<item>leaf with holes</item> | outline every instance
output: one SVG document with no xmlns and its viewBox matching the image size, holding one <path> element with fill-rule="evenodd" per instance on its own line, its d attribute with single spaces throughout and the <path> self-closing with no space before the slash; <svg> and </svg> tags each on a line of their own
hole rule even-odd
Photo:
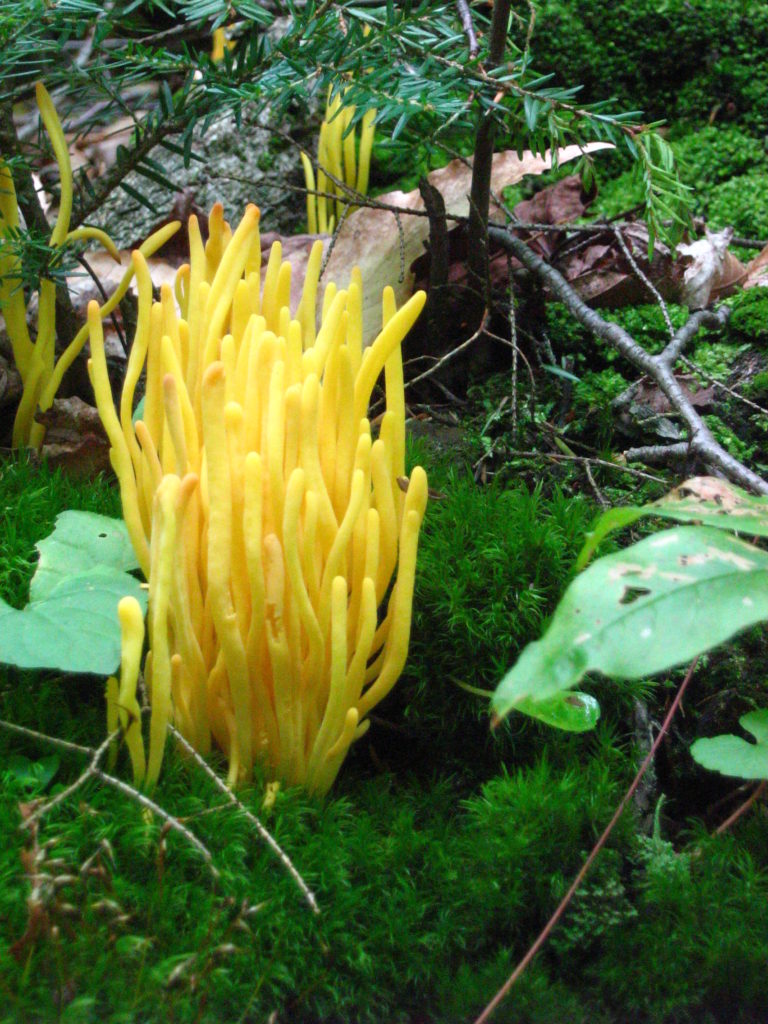
<svg viewBox="0 0 768 1024">
<path fill-rule="evenodd" d="M 635 679 L 669 669 L 729 639 L 735 632 L 768 617 L 768 554 L 724 532 L 706 527 L 678 527 L 653 535 L 620 552 L 601 558 L 574 580 L 563 597 L 543 638 L 529 645 L 493 694 L 492 709 L 501 718 L 524 702 L 541 703 L 576 685 L 592 669 L 617 679 Z"/>
<path fill-rule="evenodd" d="M 138 579 L 128 573 L 138 567 L 123 521 L 91 513 L 68 511 L 59 516 L 53 533 L 38 544 L 39 562 L 30 587 L 30 603 L 20 611 L 0 600 L 0 662 L 23 668 L 44 668 L 68 672 L 107 675 L 115 671 L 119 663 L 121 641 L 117 605 L 123 596 L 134 596 L 146 610 L 146 593 Z"/>
<path fill-rule="evenodd" d="M 723 530 L 768 538 L 768 498 L 754 496 L 728 482 L 712 477 L 697 477 L 686 481 L 662 499 L 642 507 L 629 506 L 611 509 L 601 515 L 588 535 L 577 562 L 577 570 L 585 566 L 600 543 L 610 533 L 633 523 L 642 517 L 653 515 L 682 522 L 693 522 Z"/>
<path fill-rule="evenodd" d="M 709 770 L 717 771 L 725 775 L 748 779 L 768 779 L 768 709 L 760 709 L 746 714 L 739 719 L 740 726 L 755 737 L 756 742 L 752 743 L 735 735 L 728 734 L 698 740 L 691 746 L 691 754 L 698 763 Z"/>
</svg>

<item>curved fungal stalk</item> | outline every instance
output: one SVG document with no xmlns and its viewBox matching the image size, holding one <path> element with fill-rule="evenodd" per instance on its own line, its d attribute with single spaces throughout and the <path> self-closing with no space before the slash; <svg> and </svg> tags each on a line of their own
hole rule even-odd
<svg viewBox="0 0 768 1024">
<path fill-rule="evenodd" d="M 204 246 L 194 219 L 190 222 L 190 261 L 180 274 L 176 292 L 166 287 L 154 302 L 143 253 L 132 255 L 139 288 L 138 321 L 119 411 L 114 408 L 107 380 L 99 306 L 90 306 L 91 372 L 98 407 L 108 434 L 131 539 L 149 581 L 149 684 L 152 707 L 146 785 L 157 780 L 168 721 L 203 754 L 215 743 L 228 755 L 230 784 L 249 778 L 256 763 L 271 777 L 323 794 L 331 786 L 352 743 L 366 731 L 369 712 L 396 682 L 407 656 L 418 537 L 427 501 L 426 473 L 417 466 L 403 495 L 405 420 L 401 342 L 420 314 L 426 296 L 419 292 L 397 311 L 391 289 L 384 293 L 381 332 L 365 350 L 362 335 L 362 280 L 356 271 L 346 289 L 318 288 L 321 243 L 313 250 L 299 307 L 290 307 L 290 267 L 275 244 L 260 284 L 258 210 L 251 206 L 233 233 L 218 205 L 211 214 L 211 236 Z M 382 374 L 387 406 L 377 437 L 366 414 L 372 390 Z M 143 419 L 133 422 L 134 388 L 144 369 L 148 378 Z"/>
</svg>

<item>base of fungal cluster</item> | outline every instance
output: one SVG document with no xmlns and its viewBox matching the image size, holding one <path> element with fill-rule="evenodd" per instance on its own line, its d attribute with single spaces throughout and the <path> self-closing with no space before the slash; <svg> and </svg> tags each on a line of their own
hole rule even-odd
<svg viewBox="0 0 768 1024">
<path fill-rule="evenodd" d="M 141 252 L 132 254 L 139 292 L 137 332 L 129 356 L 119 410 L 111 398 L 98 305 L 90 306 L 91 378 L 119 483 L 127 528 L 149 586 L 147 680 L 151 704 L 149 751 L 145 757 L 135 692 L 145 626 L 127 598 L 119 608 L 124 640 L 121 679 L 110 683 L 112 713 L 122 724 L 137 781 L 152 785 L 158 777 L 169 722 L 203 755 L 215 744 L 228 755 L 230 785 L 249 777 L 257 761 L 270 777 L 323 794 L 330 787 L 352 742 L 366 732 L 369 711 L 389 692 L 403 669 L 408 649 L 418 536 L 427 501 L 427 477 L 420 467 L 405 478 L 405 413 L 401 343 L 421 312 L 426 297 L 418 292 L 398 311 L 391 288 L 382 293 L 382 329 L 371 345 L 363 347 L 361 275 L 355 270 L 346 289 L 326 284 L 317 315 L 322 243 L 313 246 L 298 308 L 290 308 L 291 267 L 275 242 L 262 274 L 258 208 L 250 206 L 233 234 L 218 204 L 212 211 L 205 245 L 195 216 L 189 220 L 190 260 L 154 302 L 149 269 Z M 375 431 L 367 415 L 372 391 L 383 370 L 386 406 Z M 137 383 L 146 366 L 146 390 L 141 418 L 133 419 Z"/>
</svg>

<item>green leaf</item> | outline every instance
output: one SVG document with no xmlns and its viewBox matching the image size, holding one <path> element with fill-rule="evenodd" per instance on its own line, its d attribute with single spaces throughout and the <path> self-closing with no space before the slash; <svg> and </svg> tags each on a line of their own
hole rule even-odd
<svg viewBox="0 0 768 1024">
<path fill-rule="evenodd" d="M 616 679 L 642 678 L 680 664 L 721 643 L 740 630 L 768 617 L 768 553 L 720 531 L 706 527 L 678 527 L 653 535 L 624 550 L 598 560 L 568 587 L 543 638 L 529 645 L 493 694 L 492 709 L 501 718 L 527 699 L 538 704 L 576 685 L 586 672 L 596 670 Z"/>
<path fill-rule="evenodd" d="M 0 600 L 0 662 L 23 668 L 44 668 L 70 672 L 107 675 L 116 670 L 120 659 L 120 629 L 116 607 L 123 596 L 134 596 L 145 610 L 148 598 L 138 579 L 128 574 L 139 567 L 123 521 L 89 512 L 67 511 L 58 516 L 53 533 L 38 544 L 39 562 L 30 586 L 30 603 L 20 611 Z"/>
<path fill-rule="evenodd" d="M 758 742 L 752 743 L 732 734 L 697 740 L 691 747 L 691 754 L 698 763 L 709 770 L 717 771 L 725 775 L 749 779 L 768 779 L 768 709 L 760 709 L 746 714 L 740 718 L 739 723 L 744 730 L 752 734 Z"/>
<path fill-rule="evenodd" d="M 696 522 L 719 529 L 768 538 L 768 498 L 754 496 L 731 484 L 713 477 L 699 477 L 688 480 L 662 499 L 645 506 L 610 509 L 599 518 L 587 538 L 577 562 L 577 571 L 585 566 L 602 540 L 613 531 L 629 525 L 644 516 L 653 515 L 684 522 Z"/>
<path fill-rule="evenodd" d="M 600 716 L 599 702 L 593 696 L 577 691 L 559 692 L 546 700 L 538 701 L 525 699 L 515 705 L 515 710 L 536 719 L 549 726 L 572 732 L 581 732 L 588 731 L 595 727 Z"/>
<path fill-rule="evenodd" d="M 57 754 L 49 755 L 33 761 L 23 755 L 13 754 L 7 758 L 5 767 L 9 774 L 17 784 L 26 789 L 41 792 L 45 790 L 57 773 L 60 765 L 60 760 Z"/>
<path fill-rule="evenodd" d="M 53 533 L 36 545 L 39 555 L 38 565 L 30 587 L 30 601 L 36 602 L 47 598 L 59 583 L 68 578 L 98 567 L 110 568 L 123 573 L 130 572 L 139 568 L 124 521 L 94 513 L 70 510 L 62 513 L 57 517 Z"/>
<path fill-rule="evenodd" d="M 42 668 L 74 673 L 111 674 L 116 670 L 120 660 L 121 639 L 116 607 L 123 596 L 134 596 L 146 610 L 146 593 L 137 579 L 123 572 L 107 567 L 98 567 L 71 577 L 57 584 L 44 599 L 32 602 L 20 611 L 0 600 L 0 662 L 23 668 Z"/>
</svg>

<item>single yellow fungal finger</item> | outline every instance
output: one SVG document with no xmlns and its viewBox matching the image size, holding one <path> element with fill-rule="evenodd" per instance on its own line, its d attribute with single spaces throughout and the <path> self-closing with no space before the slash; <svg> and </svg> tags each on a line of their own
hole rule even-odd
<svg viewBox="0 0 768 1024">
<path fill-rule="evenodd" d="M 362 121 L 360 142 L 358 158 L 358 170 L 356 186 L 356 191 L 363 195 L 367 195 L 369 182 L 371 155 L 375 133 L 375 124 L 376 110 L 368 110 L 364 115 Z"/>
<path fill-rule="evenodd" d="M 144 617 L 138 601 L 132 597 L 123 597 L 117 607 L 121 630 L 121 656 L 120 685 L 117 699 L 119 719 L 125 738 L 132 764 L 135 785 L 141 785 L 144 779 L 146 768 L 141 723 L 141 711 L 136 694 L 145 634 Z"/>
<path fill-rule="evenodd" d="M 38 82 L 36 86 L 36 101 L 53 149 L 60 175 L 60 199 L 56 222 L 50 238 L 51 247 L 63 245 L 69 229 L 73 201 L 72 172 L 67 143 L 61 124 L 50 96 L 42 83 Z"/>
<path fill-rule="evenodd" d="M 401 309 L 389 320 L 366 353 L 355 383 L 355 413 L 359 419 L 365 414 L 373 387 L 387 360 L 396 346 L 400 345 L 420 315 L 426 300 L 426 294 L 421 291 L 415 293 Z"/>
<path fill-rule="evenodd" d="M 300 155 L 303 168 L 307 193 L 306 199 L 307 221 L 307 229 L 309 234 L 315 234 L 318 232 L 317 209 L 317 198 L 315 194 L 315 181 L 314 170 L 310 158 L 303 150 Z"/>
<path fill-rule="evenodd" d="M 84 226 L 68 232 L 65 238 L 65 243 L 69 243 L 82 240 L 92 240 L 100 242 L 103 247 L 114 260 L 119 264 L 122 262 L 120 253 L 109 235 L 103 230 L 96 227 L 88 226 Z"/>
<path fill-rule="evenodd" d="M 172 653 L 169 640 L 169 622 L 175 548 L 177 541 L 177 506 L 182 482 L 176 475 L 167 475 L 162 480 L 156 493 L 153 512 L 152 565 L 148 611 L 152 662 L 150 741 L 145 784 L 151 789 L 157 781 L 162 763 L 168 726 L 172 716 Z"/>
</svg>

